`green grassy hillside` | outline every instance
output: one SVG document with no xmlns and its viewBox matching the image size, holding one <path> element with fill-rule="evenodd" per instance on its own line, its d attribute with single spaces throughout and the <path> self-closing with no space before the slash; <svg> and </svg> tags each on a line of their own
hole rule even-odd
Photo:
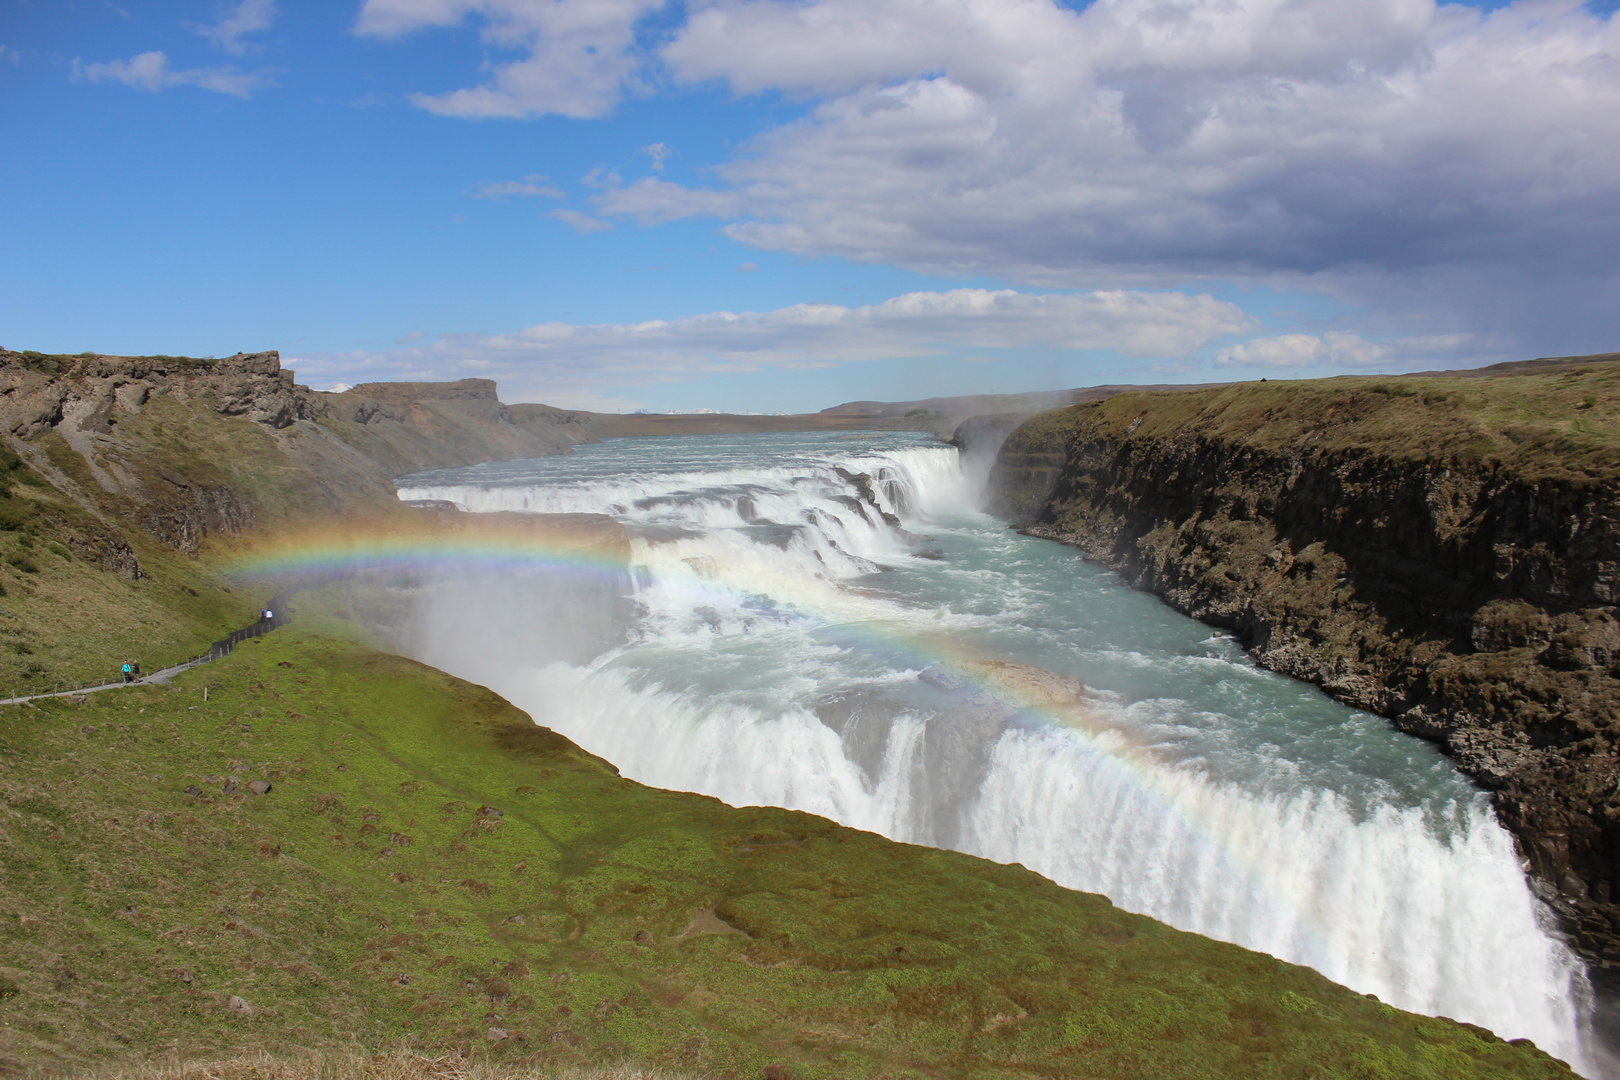
<svg viewBox="0 0 1620 1080">
<path fill-rule="evenodd" d="M 0 1072 L 116 1061 L 131 1056 L 385 1046 L 454 1047 L 493 1061 L 586 1065 L 631 1062 L 677 1073 L 746 1077 L 780 1065 L 796 1076 L 1396 1077 L 1569 1076 L 1541 1052 L 1450 1021 L 1413 1017 L 1334 985 L 1313 972 L 1124 913 L 1099 897 L 1067 891 L 1023 869 L 888 841 L 797 812 L 731 808 L 711 799 L 638 786 L 485 690 L 341 637 L 343 624 L 312 620 L 251 643 L 165 688 L 136 688 L 0 712 Z"/>
<path fill-rule="evenodd" d="M 111 680 L 126 659 L 139 659 L 148 671 L 203 653 L 223 632 L 251 621 L 263 600 L 222 579 L 213 559 L 188 556 L 129 523 L 140 516 L 141 506 L 103 493 L 102 501 L 81 500 L 55 485 L 4 447 L 0 447 L 0 471 L 6 482 L 0 489 L 0 697 Z M 74 472 L 85 465 L 63 442 L 51 458 Z M 60 440 L 49 434 L 37 441 L 49 453 Z"/>
</svg>

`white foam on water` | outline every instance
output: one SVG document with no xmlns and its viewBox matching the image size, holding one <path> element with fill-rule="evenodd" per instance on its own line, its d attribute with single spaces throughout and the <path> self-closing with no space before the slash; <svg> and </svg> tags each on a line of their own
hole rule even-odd
<svg viewBox="0 0 1620 1080">
<path fill-rule="evenodd" d="M 1508 833 L 1493 821 L 1483 797 L 1462 806 L 1381 809 L 1362 819 L 1329 791 L 1307 790 L 1288 797 L 1261 796 L 1184 769 L 1161 768 L 1073 731 L 1005 733 L 973 811 L 968 851 L 1002 862 L 1020 862 L 1071 888 L 1103 893 L 1127 909 L 1314 968 L 1336 981 L 1406 1009 L 1493 1026 L 1570 1055 L 1578 1050 L 1580 964 L 1547 932 Z M 1432 816 L 1450 817 L 1448 835 L 1438 835 Z"/>
</svg>

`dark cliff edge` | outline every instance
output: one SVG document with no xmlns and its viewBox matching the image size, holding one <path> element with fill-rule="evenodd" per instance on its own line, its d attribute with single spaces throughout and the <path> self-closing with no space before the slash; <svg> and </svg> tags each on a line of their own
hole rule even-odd
<svg viewBox="0 0 1620 1080">
<path fill-rule="evenodd" d="M 1188 615 L 1235 633 L 1260 665 L 1316 684 L 1347 704 L 1389 717 L 1402 730 L 1440 743 L 1463 771 L 1492 791 L 1499 818 L 1518 838 L 1541 894 L 1560 914 L 1581 951 L 1601 969 L 1620 962 L 1620 620 L 1620 367 L 1605 357 L 1494 373 L 1256 383 L 1178 393 L 1131 393 L 1035 416 L 1006 439 L 991 475 L 991 507 L 1028 533 L 1067 543 Z"/>
</svg>

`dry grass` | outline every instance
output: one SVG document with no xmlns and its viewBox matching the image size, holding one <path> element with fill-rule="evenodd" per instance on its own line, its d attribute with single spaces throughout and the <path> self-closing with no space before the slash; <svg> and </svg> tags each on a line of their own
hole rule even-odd
<svg viewBox="0 0 1620 1080">
<path fill-rule="evenodd" d="M 387 1053 L 333 1052 L 278 1056 L 262 1053 L 192 1060 L 168 1060 L 127 1063 L 115 1069 L 76 1074 L 95 1080 L 676 1080 L 674 1074 L 619 1067 L 597 1068 L 557 1068 L 494 1062 L 453 1054 L 431 1055 L 401 1047 Z"/>
<path fill-rule="evenodd" d="M 1288 448 L 1309 453 L 1374 452 L 1388 458 L 1506 466 L 1525 479 L 1611 480 L 1620 473 L 1620 364 L 1591 364 L 1553 372 L 1471 379 L 1461 378 L 1364 376 L 1262 383 L 1250 382 L 1193 391 L 1123 393 L 1100 403 L 1074 406 L 1038 416 L 1020 431 L 1021 442 L 1054 449 L 1073 436 L 1145 440 L 1210 439 L 1257 450 Z"/>
</svg>

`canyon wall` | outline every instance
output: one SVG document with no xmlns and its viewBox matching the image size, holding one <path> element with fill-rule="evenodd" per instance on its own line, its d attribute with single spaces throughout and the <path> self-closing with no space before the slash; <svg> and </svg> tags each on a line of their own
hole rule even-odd
<svg viewBox="0 0 1620 1080">
<path fill-rule="evenodd" d="M 1232 632 L 1266 668 L 1313 682 L 1346 703 L 1388 717 L 1402 730 L 1439 742 L 1464 770 L 1493 792 L 1500 819 L 1517 835 L 1543 895 L 1563 916 L 1582 950 L 1601 967 L 1620 961 L 1620 715 L 1620 625 L 1615 616 L 1620 577 L 1620 369 L 1595 363 L 1543 374 L 1482 379 L 1345 379 L 1236 386 L 1176 394 L 1130 394 L 1044 414 L 1024 424 L 1003 445 L 991 478 L 992 507 L 1029 533 L 1068 543 L 1189 615 Z"/>
<path fill-rule="evenodd" d="M 222 358 L 79 356 L 0 351 L 0 429 L 13 453 L 85 507 L 138 522 L 145 532 L 181 552 L 195 555 L 207 534 L 239 535 L 264 511 L 321 512 L 392 503 L 394 477 L 421 470 L 561 453 L 596 436 L 586 415 L 539 405 L 504 405 L 492 380 L 470 379 L 447 383 L 370 383 L 341 394 L 318 393 L 297 382 L 274 350 Z"/>
</svg>

